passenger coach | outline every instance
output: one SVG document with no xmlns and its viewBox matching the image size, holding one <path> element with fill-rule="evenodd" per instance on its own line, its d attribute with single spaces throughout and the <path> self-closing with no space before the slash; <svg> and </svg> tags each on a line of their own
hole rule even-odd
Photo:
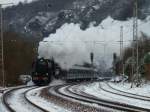
<svg viewBox="0 0 150 112">
<path fill-rule="evenodd" d="M 90 67 L 85 67 L 77 66 L 73 66 L 73 67 L 66 71 L 66 73 L 64 73 L 64 75 L 63 79 L 67 81 L 80 81 L 93 80 L 98 78 L 98 73 L 94 68 Z"/>
</svg>

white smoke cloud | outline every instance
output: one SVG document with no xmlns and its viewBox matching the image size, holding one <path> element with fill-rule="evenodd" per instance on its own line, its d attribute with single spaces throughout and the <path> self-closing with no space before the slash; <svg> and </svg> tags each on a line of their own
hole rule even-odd
<svg viewBox="0 0 150 112">
<path fill-rule="evenodd" d="M 124 26 L 124 47 L 128 46 L 131 42 L 132 38 L 132 19 L 131 19 L 127 21 L 122 21 L 114 20 L 110 17 L 108 17 L 100 24 L 96 27 L 90 25 L 90 27 L 84 31 L 80 29 L 80 25 L 71 23 L 72 24 L 65 24 L 60 28 L 57 30 L 55 34 L 50 34 L 49 36 L 39 43 L 39 47 L 38 52 L 39 52 L 39 56 L 50 59 L 52 57 L 63 67 L 67 68 L 70 67 L 75 64 L 81 64 L 84 62 L 90 62 L 90 53 L 93 52 L 94 54 L 94 62 L 97 62 L 101 60 L 105 60 L 108 66 L 109 65 L 110 67 L 112 60 L 112 56 L 114 52 L 115 52 L 119 53 L 119 49 L 120 31 L 120 26 Z M 141 31 L 150 35 L 150 28 L 149 30 L 150 24 L 150 17 L 149 17 L 144 21 L 137 20 L 140 26 L 139 27 L 139 32 Z"/>
</svg>

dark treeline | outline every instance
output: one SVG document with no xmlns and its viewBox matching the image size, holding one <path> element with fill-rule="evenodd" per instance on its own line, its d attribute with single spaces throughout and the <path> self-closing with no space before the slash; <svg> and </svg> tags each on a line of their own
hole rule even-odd
<svg viewBox="0 0 150 112">
<path fill-rule="evenodd" d="M 24 2 L 24 3 L 21 2 L 17 5 L 6 8 L 3 11 L 4 22 L 5 30 L 9 30 L 21 33 L 28 35 L 43 37 L 47 37 L 48 34 L 55 33 L 57 29 L 61 27 L 63 24 L 68 23 L 78 23 L 81 25 L 81 29 L 86 30 L 84 29 L 88 28 L 91 22 L 95 22 L 95 26 L 100 25 L 101 21 L 110 16 L 114 19 L 119 20 L 127 20 L 131 17 L 133 16 L 133 0 L 107 0 L 103 1 L 97 0 L 34 0 L 33 2 L 29 3 Z M 149 13 L 149 7 L 150 1 L 148 0 L 139 0 L 138 6 L 139 6 L 138 14 L 138 18 L 142 19 L 146 18 Z M 45 22 L 44 20 L 40 21 L 42 17 L 46 18 Z M 50 24 L 48 28 L 47 24 Z"/>
<path fill-rule="evenodd" d="M 142 75 L 144 77 L 147 79 L 150 79 L 150 74 L 148 73 L 147 75 L 144 71 L 144 65 L 145 67 L 144 61 L 144 57 L 149 51 L 150 53 L 150 37 L 143 33 L 141 33 L 141 37 L 139 39 L 138 44 L 138 48 L 139 60 L 138 58 L 139 62 L 139 71 Z M 136 59 L 133 59 L 133 58 L 131 59 L 131 58 L 132 56 L 133 47 L 135 49 L 135 53 L 134 57 L 136 57 L 136 44 L 137 43 L 133 42 L 132 41 L 131 46 L 127 47 L 124 51 L 124 56 L 125 70 L 126 74 L 130 77 L 129 78 L 130 81 L 133 76 L 131 76 L 132 71 L 131 67 L 132 68 L 131 62 L 133 62 L 131 61 L 132 59 L 133 60 L 134 63 Z"/>
<path fill-rule="evenodd" d="M 29 40 L 31 39 L 27 39 L 27 38 L 16 33 L 10 32 L 5 32 L 4 35 L 4 55 L 5 73 L 5 77 L 6 85 L 9 86 L 16 85 L 20 83 L 18 79 L 19 79 L 19 75 L 22 74 L 30 73 L 31 67 L 31 65 L 35 57 L 37 52 L 36 47 L 37 47 L 37 43 L 34 41 Z M 0 82 L 2 82 L 2 76 L 0 72 L 1 77 L 0 80 L 1 78 Z"/>
</svg>

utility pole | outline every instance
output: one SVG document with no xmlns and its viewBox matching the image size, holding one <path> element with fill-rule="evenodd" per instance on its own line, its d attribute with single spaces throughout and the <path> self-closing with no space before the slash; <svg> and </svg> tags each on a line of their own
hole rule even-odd
<svg viewBox="0 0 150 112">
<path fill-rule="evenodd" d="M 134 45 L 133 48 L 133 54 L 132 52 L 133 59 L 134 61 L 134 57 L 136 57 L 135 61 L 136 61 L 135 65 L 136 63 L 136 67 L 135 72 L 136 70 L 135 80 L 138 80 L 139 78 L 139 69 L 138 71 L 139 60 L 138 59 L 139 57 L 138 50 L 139 52 L 138 47 L 138 0 L 134 0 L 133 15 L 133 44 L 134 44 L 136 48 L 134 50 Z M 133 74 L 131 75 L 134 75 L 134 65 L 133 63 L 132 68 L 133 69 L 132 72 Z"/>
<path fill-rule="evenodd" d="M 106 53 L 107 44 L 104 40 L 103 46 L 103 50 L 104 48 L 103 53 L 103 59 L 106 64 L 106 57 L 107 51 Z"/>
<path fill-rule="evenodd" d="M 106 43 L 104 43 L 104 63 L 106 60 Z"/>
<path fill-rule="evenodd" d="M 120 59 L 122 67 L 122 74 L 124 74 L 124 68 L 123 55 L 123 26 L 121 26 L 120 29 Z"/>
<path fill-rule="evenodd" d="M 4 49 L 3 36 L 3 10 L 2 6 L 5 5 L 14 4 L 12 3 L 9 3 L 5 4 L 0 4 L 0 37 L 1 35 L 0 39 L 1 43 L 0 41 L 1 46 L 0 44 L 1 49 L 0 47 L 0 54 L 1 52 L 0 57 L 0 61 L 1 67 L 0 70 L 1 68 L 2 78 L 2 86 L 5 87 L 6 86 L 5 81 L 5 72 L 4 59 Z"/>
<path fill-rule="evenodd" d="M 2 4 L 0 4 L 0 20 L 1 26 L 0 24 L 1 32 L 1 69 L 2 73 L 1 71 L 2 75 L 2 86 L 5 87 L 5 78 L 4 65 L 4 55 L 3 42 L 3 13 Z"/>
</svg>

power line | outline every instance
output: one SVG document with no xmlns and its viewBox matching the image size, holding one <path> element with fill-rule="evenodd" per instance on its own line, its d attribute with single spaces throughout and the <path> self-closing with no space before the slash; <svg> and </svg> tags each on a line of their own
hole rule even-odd
<svg viewBox="0 0 150 112">
<path fill-rule="evenodd" d="M 120 40 L 115 40 L 117 41 L 111 40 L 105 41 L 97 40 L 93 40 L 85 41 L 87 40 L 83 41 L 62 41 L 58 40 L 60 41 L 40 41 L 43 43 L 49 43 L 47 42 L 56 43 L 71 43 L 69 42 L 78 43 L 82 42 L 85 43 L 93 43 L 94 42 L 96 44 L 101 44 L 105 43 L 110 44 L 108 43 L 112 44 L 110 43 L 116 43 L 120 44 Z M 131 42 L 134 40 L 123 40 L 123 42 Z"/>
</svg>

